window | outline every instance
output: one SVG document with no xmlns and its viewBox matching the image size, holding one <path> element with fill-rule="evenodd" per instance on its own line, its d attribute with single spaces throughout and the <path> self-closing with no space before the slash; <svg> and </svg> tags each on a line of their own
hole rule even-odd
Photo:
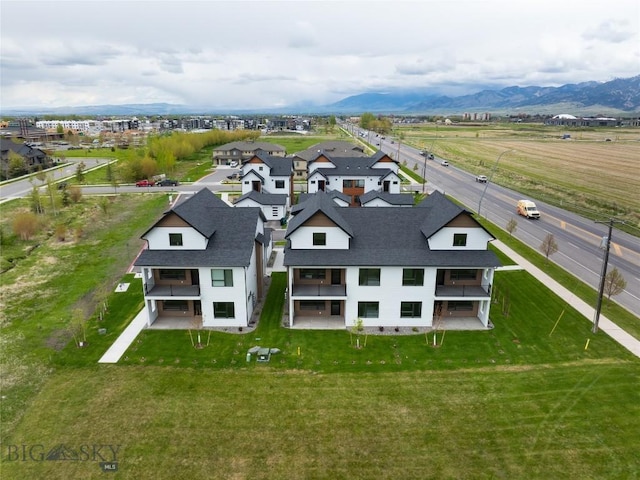
<svg viewBox="0 0 640 480">
<path fill-rule="evenodd" d="M 164 300 L 163 303 L 163 311 L 189 311 L 188 301 L 184 300 Z"/>
<path fill-rule="evenodd" d="M 326 277 L 326 271 L 323 269 L 300 269 L 300 278 L 303 279 L 325 279 Z"/>
<path fill-rule="evenodd" d="M 449 301 L 447 304 L 447 310 L 450 311 L 473 311 L 473 302 L 471 301 Z"/>
<path fill-rule="evenodd" d="M 281 189 L 285 188 L 285 184 L 284 180 L 276 180 L 275 183 L 275 188 L 280 189 Z"/>
<path fill-rule="evenodd" d="M 300 301 L 299 306 L 300 310 L 309 311 L 321 311 L 325 310 L 325 301 L 306 300 L 308 301 Z"/>
<path fill-rule="evenodd" d="M 169 233 L 169 242 L 171 246 L 181 246 L 183 245 L 183 241 L 182 234 L 180 233 Z"/>
<path fill-rule="evenodd" d="M 326 233 L 322 232 L 314 232 L 313 235 L 313 245 L 316 246 L 325 246 L 326 244 Z"/>
<path fill-rule="evenodd" d="M 159 280 L 186 280 L 186 271 L 178 269 L 159 269 Z"/>
<path fill-rule="evenodd" d="M 477 270 L 473 269 L 460 269 L 456 270 L 450 270 L 450 280 L 454 281 L 467 280 L 475 280 L 477 276 Z"/>
<path fill-rule="evenodd" d="M 420 286 L 424 285 L 424 269 L 403 269 L 403 273 L 402 284 L 404 286 Z"/>
<path fill-rule="evenodd" d="M 233 287 L 233 273 L 231 269 L 211 269 L 212 287 Z"/>
<path fill-rule="evenodd" d="M 358 316 L 362 318 L 379 318 L 379 302 L 358 302 Z"/>
<path fill-rule="evenodd" d="M 453 241 L 453 246 L 466 246 L 467 240 L 467 234 L 457 233 L 459 234 L 454 234 Z"/>
<path fill-rule="evenodd" d="M 359 271 L 359 285 L 364 286 L 380 286 L 380 269 L 373 269 L 361 268 Z"/>
<path fill-rule="evenodd" d="M 214 318 L 234 318 L 235 314 L 234 303 L 232 302 L 213 302 L 214 310 Z"/>
<path fill-rule="evenodd" d="M 412 318 L 421 317 L 421 312 L 422 302 L 401 302 L 401 317 L 407 317 Z"/>
<path fill-rule="evenodd" d="M 359 180 L 343 180 L 343 188 L 364 188 L 365 184 L 364 178 Z"/>
</svg>

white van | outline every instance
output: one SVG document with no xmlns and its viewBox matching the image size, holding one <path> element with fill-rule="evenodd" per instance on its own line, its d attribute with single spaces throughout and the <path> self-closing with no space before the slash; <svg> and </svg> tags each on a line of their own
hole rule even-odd
<svg viewBox="0 0 640 480">
<path fill-rule="evenodd" d="M 534 202 L 527 200 L 519 200 L 517 204 L 516 210 L 518 214 L 523 216 L 529 219 L 540 219 L 540 214 Z"/>
</svg>

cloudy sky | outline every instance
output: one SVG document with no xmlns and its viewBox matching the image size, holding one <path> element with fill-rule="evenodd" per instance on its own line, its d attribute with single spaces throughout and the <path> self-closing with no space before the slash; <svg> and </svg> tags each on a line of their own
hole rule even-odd
<svg viewBox="0 0 640 480">
<path fill-rule="evenodd" d="M 489 88 L 536 85 L 551 86 L 595 80 L 603 81 L 640 74 L 640 2 L 636 0 L 564 0 L 268 1 L 157 1 L 153 0 L 65 1 L 0 0 L 0 108 L 37 106 L 44 107 L 163 102 L 217 108 L 269 108 L 301 104 L 322 105 L 359 93 L 420 89 L 432 93 L 458 95 Z"/>
</svg>

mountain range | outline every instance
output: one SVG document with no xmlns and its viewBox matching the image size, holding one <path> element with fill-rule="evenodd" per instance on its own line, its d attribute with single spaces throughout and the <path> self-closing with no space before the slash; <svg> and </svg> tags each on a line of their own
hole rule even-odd
<svg viewBox="0 0 640 480">
<path fill-rule="evenodd" d="M 494 114 L 547 114 L 568 113 L 582 115 L 633 116 L 640 114 L 640 75 L 629 78 L 619 78 L 606 82 L 588 82 L 551 87 L 531 86 L 524 87 L 512 86 L 497 90 L 483 90 L 473 94 L 458 96 L 433 95 L 426 91 L 369 92 L 347 97 L 335 103 L 321 106 L 302 105 L 274 109 L 221 111 L 211 108 L 164 103 L 84 106 L 73 107 L 8 109 L 1 113 L 8 116 L 31 115 L 116 115 L 120 116 L 149 115 L 222 114 L 277 113 L 336 114 L 359 114 L 365 112 L 395 114 L 429 114 L 446 115 L 461 114 L 465 112 L 486 112 Z"/>
</svg>

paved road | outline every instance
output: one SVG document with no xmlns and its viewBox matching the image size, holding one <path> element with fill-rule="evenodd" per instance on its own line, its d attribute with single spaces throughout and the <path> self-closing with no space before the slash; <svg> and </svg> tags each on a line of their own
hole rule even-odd
<svg viewBox="0 0 640 480">
<path fill-rule="evenodd" d="M 509 219 L 514 218 L 519 223 L 513 236 L 537 251 L 547 233 L 553 234 L 560 250 L 549 258 L 592 287 L 597 290 L 599 286 L 604 251 L 600 249 L 602 238 L 608 234 L 608 227 L 532 198 L 541 212 L 541 220 L 529 220 L 515 214 L 515 206 L 521 194 L 492 183 L 482 184 L 475 182 L 475 176 L 452 165 L 448 167 L 441 166 L 441 158 L 426 161 L 417 149 L 396 142 L 391 144 L 388 136 L 379 147 L 401 161 L 406 160 L 409 168 L 416 164 L 420 173 L 425 172 L 427 191 L 438 190 L 454 197 L 466 205 L 468 209 L 477 212 L 479 205 L 481 215 L 504 229 Z M 608 272 L 616 266 L 627 282 L 626 290 L 615 297 L 615 301 L 640 317 L 640 239 L 614 228 L 608 266 Z"/>
</svg>

